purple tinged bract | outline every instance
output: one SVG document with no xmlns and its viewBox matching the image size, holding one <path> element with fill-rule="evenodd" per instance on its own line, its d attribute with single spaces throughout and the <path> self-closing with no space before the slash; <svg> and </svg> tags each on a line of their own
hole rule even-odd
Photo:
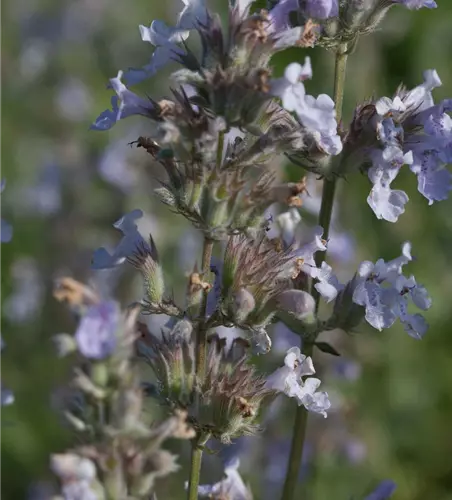
<svg viewBox="0 0 452 500">
<path fill-rule="evenodd" d="M 75 338 L 79 352 L 86 358 L 101 360 L 111 355 L 116 347 L 117 339 L 117 333 L 120 317 L 120 311 L 116 302 L 108 301 L 90 307 L 80 321 L 79 325 L 75 334 Z"/>
</svg>

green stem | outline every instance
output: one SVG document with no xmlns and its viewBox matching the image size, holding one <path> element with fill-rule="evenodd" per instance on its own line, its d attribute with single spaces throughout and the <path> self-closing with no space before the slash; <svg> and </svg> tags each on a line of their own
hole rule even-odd
<svg viewBox="0 0 452 500">
<path fill-rule="evenodd" d="M 196 349 L 197 353 L 196 358 L 196 373 L 200 381 L 204 378 L 204 374 L 206 361 L 207 341 L 207 332 L 205 316 L 206 312 L 208 290 L 204 294 L 203 302 L 201 310 L 201 315 L 197 332 L 197 336 Z M 210 273 L 210 265 L 214 242 L 214 241 L 205 237 L 204 242 L 202 260 L 202 274 L 204 279 Z"/>
<path fill-rule="evenodd" d="M 206 316 L 207 302 L 208 291 L 205 291 L 203 299 L 197 331 L 196 348 L 196 373 L 197 377 L 200 382 L 204 379 L 205 373 L 207 350 L 207 336 L 208 324 Z M 188 500 L 198 500 L 198 489 L 201 467 L 203 446 L 208 438 L 199 436 L 197 440 L 193 442 L 192 449 L 190 479 L 189 483 Z M 210 265 L 214 243 L 212 239 L 205 237 L 204 241 L 202 257 L 201 272 L 204 280 L 210 272 Z M 221 168 L 225 131 L 220 131 L 218 137 L 216 160 L 216 167 Z M 197 394 L 197 404 L 199 404 L 199 397 Z"/>
<path fill-rule="evenodd" d="M 339 125 L 342 115 L 342 109 L 347 60 L 348 56 L 346 45 L 339 47 L 336 53 L 334 81 L 334 97 L 336 113 L 336 119 Z M 323 229 L 323 239 L 328 240 L 330 229 L 337 179 L 334 175 L 331 179 L 325 178 L 323 186 L 321 206 L 319 216 L 319 224 Z M 326 251 L 324 252 L 317 252 L 315 258 L 316 266 L 320 268 L 326 257 Z M 316 311 L 318 311 L 320 300 L 320 296 L 316 289 L 312 286 L 311 292 L 316 301 Z"/>
<path fill-rule="evenodd" d="M 296 412 L 292 442 L 287 471 L 282 496 L 282 500 L 293 500 L 295 494 L 298 476 L 302 460 L 302 456 L 306 432 L 308 413 L 306 409 L 302 406 L 298 406 Z M 338 124 L 341 120 L 347 57 L 347 46 L 339 46 L 336 53 L 334 83 L 334 97 L 336 113 L 336 117 Z M 329 179 L 325 178 L 323 188 L 321 206 L 319 216 L 319 225 L 323 227 L 323 238 L 328 240 L 336 186 L 336 178 Z M 319 268 L 325 259 L 326 252 L 317 252 L 315 261 Z M 303 346 L 303 353 L 307 356 L 312 356 L 313 344 L 311 343 Z M 316 312 L 319 307 L 320 296 L 312 284 L 311 292 L 316 301 Z"/>
<path fill-rule="evenodd" d="M 198 489 L 200 478 L 201 464 L 203 451 L 202 447 L 197 445 L 193 445 L 192 451 L 191 462 L 191 466 L 189 482 L 188 496 L 188 500 L 198 500 Z"/>
</svg>

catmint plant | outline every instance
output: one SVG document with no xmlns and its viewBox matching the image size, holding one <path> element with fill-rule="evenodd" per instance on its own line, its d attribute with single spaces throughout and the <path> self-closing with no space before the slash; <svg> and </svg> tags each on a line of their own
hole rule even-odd
<svg viewBox="0 0 452 500">
<path fill-rule="evenodd" d="M 405 210 L 408 194 L 390 186 L 403 167 L 417 175 L 419 193 L 431 204 L 447 198 L 452 179 L 446 165 L 452 161 L 452 99 L 434 103 L 432 91 L 442 83 L 435 70 L 426 70 L 423 83 L 411 90 L 400 87 L 392 98 L 383 97 L 359 104 L 349 125 L 341 119 L 347 59 L 360 37 L 375 30 L 391 7 L 399 5 L 413 10 L 436 7 L 432 0 L 283 0 L 270 2 L 267 10 L 254 10 L 251 0 L 229 0 L 227 20 L 212 12 L 204 0 L 183 0 L 182 10 L 171 27 L 158 20 L 139 28 L 142 40 L 150 44 L 150 60 L 140 69 L 121 70 L 110 80 L 111 108 L 101 112 L 91 129 L 101 131 L 123 126 L 121 120 L 137 114 L 147 120 L 149 133 L 132 142 L 152 164 L 160 164 L 164 172 L 154 193 L 162 203 L 197 229 L 204 240 L 202 254 L 183 284 L 186 298 L 178 302 L 169 289 L 165 269 L 159 258 L 158 241 L 139 232 L 138 223 L 144 212 L 137 207 L 112 225 L 122 234 L 115 248 L 94 250 L 92 269 L 101 270 L 130 265 L 140 272 L 144 282 L 141 300 L 122 310 L 116 302 L 69 278 L 59 281 L 54 296 L 68 303 L 80 320 L 74 335 L 61 334 L 54 337 L 58 354 L 77 358 L 63 415 L 85 443 L 51 457 L 51 468 L 60 480 L 63 499 L 154 499 L 156 479 L 177 470 L 176 457 L 160 447 L 169 436 L 192 440 L 191 466 L 186 487 L 189 500 L 205 497 L 221 500 L 250 499 L 252 494 L 239 475 L 237 460 L 225 466 L 225 478 L 210 485 L 199 485 L 203 453 L 210 439 L 226 444 L 237 438 L 262 431 L 260 421 L 270 403 L 282 394 L 297 401 L 296 417 L 282 500 L 294 499 L 309 412 L 326 417 L 332 405 L 327 392 L 320 391 L 312 358 L 314 347 L 331 354 L 338 354 L 328 342 L 316 340 L 321 333 L 336 329 L 353 332 L 364 320 L 377 330 L 391 327 L 398 318 L 411 338 L 421 339 L 429 327 L 421 314 L 409 312 L 412 304 L 424 311 L 432 305 L 426 288 L 403 271 L 413 260 L 410 242 L 403 243 L 401 256 L 389 261 L 363 262 L 348 282 L 342 283 L 326 261 L 336 186 L 344 177 L 365 172 L 372 185 L 367 201 L 376 218 L 395 223 Z M 332 52 L 336 60 L 333 96 L 308 94 L 313 76 L 310 56 L 291 62 L 280 76 L 272 74 L 271 58 L 286 48 L 320 46 Z M 256 366 L 254 354 L 265 355 L 273 347 L 268 328 L 279 320 L 300 337 L 300 346 L 291 346 L 273 373 L 264 373 Z M 317 226 L 299 231 L 299 207 L 307 195 L 307 176 L 318 175 L 324 182 Z M 129 88 L 140 81 L 152 91 L 151 77 L 168 64 L 177 64 L 166 99 L 140 96 Z M 283 182 L 269 165 L 288 160 L 300 166 L 300 182 Z M 167 416 L 159 425 L 145 418 L 142 408 L 145 396 L 155 398 Z M 165 328 L 157 332 L 146 323 L 146 315 L 167 315 Z M 393 484 L 385 481 L 368 498 L 387 498 L 393 492 Z M 243 334 L 227 342 L 219 333 L 223 328 L 240 329 Z M 141 380 L 140 362 L 151 367 L 154 381 Z M 273 204 L 286 207 L 276 218 L 266 217 Z M 332 304 L 330 316 L 319 314 L 320 300 Z M 193 50 L 188 42 L 193 37 L 200 39 L 200 50 Z"/>
</svg>

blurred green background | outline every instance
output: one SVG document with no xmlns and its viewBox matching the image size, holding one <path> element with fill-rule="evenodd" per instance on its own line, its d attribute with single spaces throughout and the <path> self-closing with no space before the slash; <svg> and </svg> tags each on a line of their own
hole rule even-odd
<svg viewBox="0 0 452 500">
<path fill-rule="evenodd" d="M 181 6 L 181 1 L 133 0 L 127 3 L 108 0 L 18 0 L 2 3 L 2 176 L 8 183 L 2 198 L 2 216 L 14 226 L 13 240 L 1 246 L 2 316 L 1 331 L 7 346 L 2 355 L 2 382 L 15 391 L 16 403 L 2 410 L 2 499 L 46 498 L 49 454 L 71 446 L 71 435 L 60 425 L 55 394 L 67 377 L 71 363 L 54 358 L 50 336 L 63 331 L 73 331 L 75 324 L 68 312 L 50 296 L 53 279 L 66 274 L 91 283 L 127 304 L 140 296 L 140 279 L 130 270 L 93 274 L 89 269 L 92 250 L 117 239 L 111 224 L 129 209 L 140 207 L 147 213 L 143 230 L 151 230 L 160 250 L 170 283 L 180 295 L 182 280 L 199 254 L 199 237 L 188 224 L 161 207 L 152 195 L 154 183 L 144 151 L 129 148 L 127 143 L 146 133 L 147 122 L 136 117 L 118 123 L 110 132 L 89 131 L 89 124 L 109 105 L 111 93 L 105 85 L 118 70 L 146 64 L 152 48 L 140 40 L 138 26 L 159 18 L 171 23 Z M 361 499 L 382 479 L 391 478 L 398 484 L 395 500 L 452 500 L 452 346 L 450 297 L 452 293 L 452 220 L 449 200 L 430 207 L 416 190 L 416 178 L 408 173 L 399 175 L 396 183 L 411 195 L 407 210 L 396 225 L 377 220 L 365 201 L 371 185 L 360 173 L 342 182 L 338 199 L 340 227 L 357 243 L 352 261 L 336 260 L 340 274 L 349 277 L 360 260 L 399 256 L 401 242 L 411 240 L 417 260 L 407 270 L 429 289 L 434 305 L 426 314 L 431 329 L 422 341 L 414 341 L 398 326 L 381 333 L 366 327 L 352 336 L 331 334 L 331 341 L 343 355 L 340 361 L 319 353 L 315 358 L 324 384 L 339 409 L 326 419 L 311 417 L 303 481 L 306 499 Z M 452 1 L 439 0 L 439 9 L 411 12 L 399 7 L 392 9 L 377 32 L 361 40 L 350 61 L 346 88 L 344 122 L 350 120 L 355 105 L 372 96 L 391 95 L 402 81 L 410 88 L 422 82 L 422 70 L 436 67 L 444 86 L 434 92 L 438 101 L 452 91 Z M 242 474 L 251 485 L 256 499 L 277 499 L 288 451 L 288 436 L 293 414 L 293 401 L 282 401 L 274 409 L 263 434 L 234 446 L 244 452 Z M 287 63 L 311 55 L 315 78 L 306 84 L 309 94 L 332 93 L 333 56 L 319 49 L 286 51 L 274 61 L 275 72 L 280 74 Z M 179 449 L 184 470 L 159 484 L 160 498 L 184 498 L 183 483 L 187 476 L 187 448 Z M 156 98 L 168 94 L 170 67 L 137 88 Z M 222 476 L 219 456 L 208 457 L 203 472 L 204 482 L 217 480 Z M 258 362 L 264 368 L 273 369 L 283 359 L 280 351 Z M 299 169 L 287 166 L 286 173 L 295 180 L 301 176 Z M 224 13 L 226 0 L 214 2 Z"/>
</svg>

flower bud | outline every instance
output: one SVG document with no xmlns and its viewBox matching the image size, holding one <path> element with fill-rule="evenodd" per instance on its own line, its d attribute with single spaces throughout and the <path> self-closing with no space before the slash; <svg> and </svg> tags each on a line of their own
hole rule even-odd
<svg viewBox="0 0 452 500">
<path fill-rule="evenodd" d="M 68 453 L 64 454 L 52 454 L 51 459 L 50 466 L 52 470 L 57 476 L 63 480 L 67 480 L 71 479 L 76 480 L 81 480 L 92 481 L 96 476 L 96 468 L 94 464 L 91 460 L 84 458 L 72 453 Z"/>
<path fill-rule="evenodd" d="M 157 248 L 151 235 L 149 235 L 149 244 L 143 240 L 141 242 L 137 243 L 133 253 L 127 258 L 128 262 L 140 271 L 144 279 L 144 288 L 146 299 L 152 304 L 160 304 L 163 298 L 163 294 L 165 290 L 165 285 L 163 277 L 163 271 L 158 261 L 158 257 Z"/>
<path fill-rule="evenodd" d="M 229 306 L 230 313 L 236 324 L 242 324 L 250 313 L 254 310 L 256 304 L 253 295 L 249 291 L 242 287 L 238 292 L 234 293 L 232 300 Z"/>
<path fill-rule="evenodd" d="M 146 339 L 147 348 L 143 354 L 153 369 L 158 379 L 158 383 L 159 395 L 166 401 L 171 401 L 177 406 L 185 406 L 191 401 L 195 380 L 195 372 L 194 374 L 195 360 L 194 346 L 191 337 L 192 328 L 187 328 L 187 320 L 182 320 L 176 324 L 170 332 L 162 332 L 162 337 L 158 338 L 151 334 Z"/>
<path fill-rule="evenodd" d="M 314 313 L 315 309 L 315 299 L 308 293 L 301 290 L 288 290 L 283 292 L 276 297 L 276 304 L 279 311 L 288 313 L 298 320 L 304 320 Z"/>
</svg>

